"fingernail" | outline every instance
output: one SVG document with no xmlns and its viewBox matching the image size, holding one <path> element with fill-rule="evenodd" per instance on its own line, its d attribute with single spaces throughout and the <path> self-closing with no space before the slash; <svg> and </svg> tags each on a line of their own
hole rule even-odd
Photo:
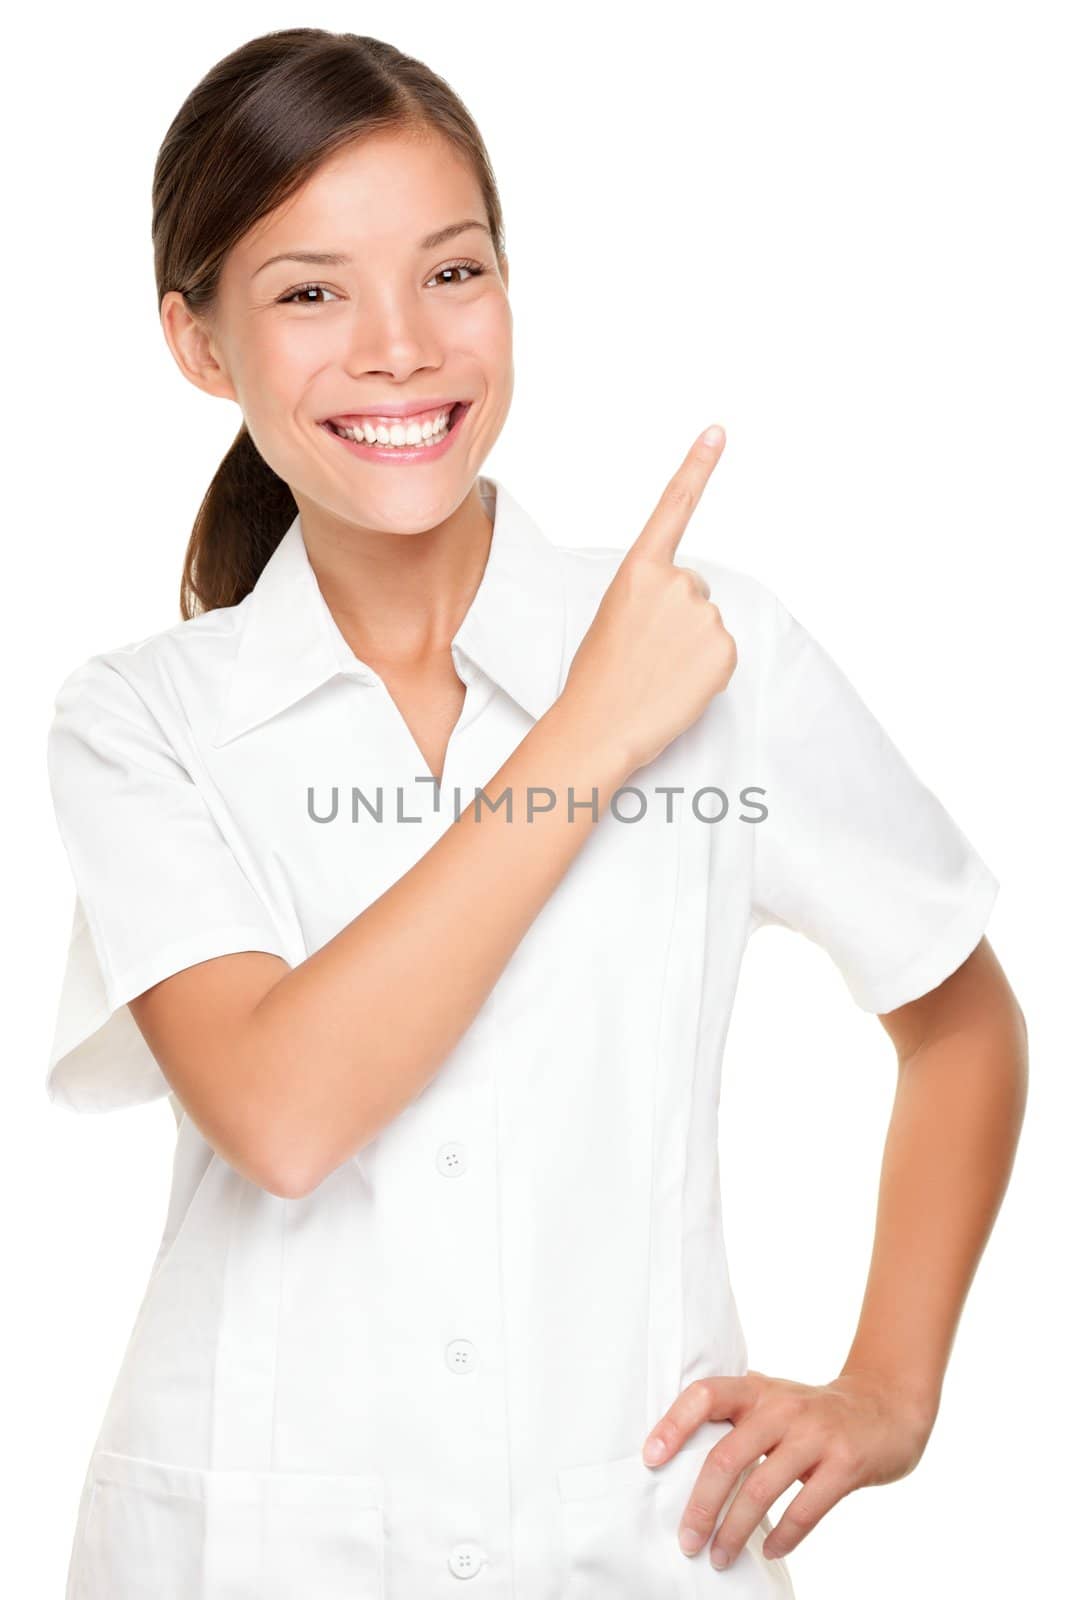
<svg viewBox="0 0 1067 1600">
<path fill-rule="evenodd" d="M 667 1449 L 666 1444 L 660 1438 L 654 1438 L 646 1443 L 643 1454 L 646 1462 L 653 1463 L 660 1461 L 665 1457 Z"/>
<path fill-rule="evenodd" d="M 712 425 L 701 436 L 703 442 L 713 446 L 719 443 L 723 435 L 723 431 L 720 425 Z"/>
<path fill-rule="evenodd" d="M 679 1542 L 682 1549 L 686 1554 L 694 1554 L 704 1542 L 703 1537 L 697 1530 L 690 1528 L 684 1528 L 679 1535 Z"/>
<path fill-rule="evenodd" d="M 713 1547 L 710 1553 L 710 1558 L 711 1562 L 717 1569 L 721 1569 L 725 1568 L 729 1561 L 729 1557 L 728 1552 L 719 1547 Z"/>
</svg>

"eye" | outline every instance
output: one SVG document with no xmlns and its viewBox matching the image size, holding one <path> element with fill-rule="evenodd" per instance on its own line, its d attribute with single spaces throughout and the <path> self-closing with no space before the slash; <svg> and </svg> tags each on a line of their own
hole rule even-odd
<svg viewBox="0 0 1067 1600">
<path fill-rule="evenodd" d="M 468 272 L 472 278 L 484 275 L 486 270 L 483 265 L 475 261 L 466 260 L 452 263 L 440 268 L 429 281 L 432 282 L 435 277 L 448 273 Z M 462 280 L 454 279 L 450 282 L 456 284 Z"/>
<path fill-rule="evenodd" d="M 290 291 L 277 302 L 283 304 L 299 304 L 308 305 L 325 303 L 320 300 L 297 300 L 298 296 L 309 294 L 325 295 L 334 293 L 321 284 L 313 283 L 308 283 Z"/>
<path fill-rule="evenodd" d="M 333 298 L 339 298 L 333 292 L 320 283 L 307 283 L 289 291 L 279 299 L 278 303 L 285 304 L 313 305 L 326 303 L 322 297 L 327 295 Z M 470 279 L 484 275 L 487 269 L 481 263 L 471 260 L 452 262 L 440 268 L 429 281 L 433 282 L 435 278 L 448 274 L 468 273 L 468 279 L 461 279 L 457 276 L 448 280 L 445 286 L 457 286 Z M 317 299 L 301 298 L 318 295 Z"/>
</svg>

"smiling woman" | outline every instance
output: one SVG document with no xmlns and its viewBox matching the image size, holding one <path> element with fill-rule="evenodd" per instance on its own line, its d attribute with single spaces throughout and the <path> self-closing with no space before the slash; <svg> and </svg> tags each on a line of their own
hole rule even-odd
<svg viewBox="0 0 1067 1600">
<path fill-rule="evenodd" d="M 241 601 L 300 508 L 307 538 L 321 545 L 324 565 L 341 526 L 349 530 L 355 497 L 368 551 L 378 536 L 438 528 L 454 517 L 468 532 L 466 571 L 451 574 L 451 590 L 471 591 L 479 542 L 468 536 L 482 521 L 478 496 L 471 496 L 472 464 L 484 458 L 502 429 L 513 392 L 512 332 L 501 204 L 488 155 L 467 110 L 440 76 L 381 40 L 295 29 L 253 40 L 199 84 L 173 122 L 159 153 L 154 188 L 155 261 L 163 331 L 185 377 L 209 394 L 238 402 L 242 424 L 200 507 L 186 557 L 181 599 L 183 616 Z M 238 72 L 261 89 L 244 107 L 232 103 L 226 73 Z M 374 617 L 352 618 L 352 641 L 367 644 Z M 272 146 L 269 160 L 259 155 L 268 90 Z M 333 92 L 329 70 L 352 73 L 352 92 Z M 217 194 L 218 173 L 241 172 L 241 182 Z M 383 474 L 379 468 L 416 465 L 436 471 Z M 321 91 L 310 88 L 315 70 L 323 72 Z"/>
<path fill-rule="evenodd" d="M 556 544 L 483 466 L 509 411 L 515 374 L 501 207 L 482 140 L 454 91 L 425 66 L 377 39 L 298 28 L 254 39 L 213 67 L 176 114 L 156 163 L 153 231 L 162 333 L 184 379 L 239 408 L 243 422 L 196 515 L 174 627 L 83 661 L 60 685 L 47 749 L 52 795 L 78 893 L 47 1085 L 54 1101 L 95 1112 L 169 1096 L 178 1127 L 165 1231 L 84 1480 L 67 1600 L 423 1600 L 473 1576 L 494 1600 L 675 1600 L 682 1594 L 789 1600 L 792 1579 L 780 1557 L 855 1480 L 900 1477 L 920 1452 L 975 1217 L 976 1149 L 1017 1034 L 1008 989 L 982 938 L 997 880 L 825 652 L 765 584 L 722 563 L 674 558 L 726 442 L 717 426 L 696 437 L 637 536 L 591 548 Z M 924 1136 L 894 1162 L 924 1206 L 921 1257 L 909 1257 L 900 1190 L 883 1232 L 892 1241 L 846 1381 L 807 1387 L 751 1373 L 726 1267 L 718 1188 L 717 1109 L 729 1016 L 748 937 L 774 922 L 820 943 L 865 1011 L 887 1014 L 948 989 L 892 1025 L 915 1066 L 900 1104 Z M 307 799 L 341 783 L 389 802 L 347 828 L 321 827 Z M 798 1478 L 798 1503 L 772 1531 L 767 1509 Z M 940 1191 L 922 1181 L 924 1147 L 945 1158 Z"/>
</svg>

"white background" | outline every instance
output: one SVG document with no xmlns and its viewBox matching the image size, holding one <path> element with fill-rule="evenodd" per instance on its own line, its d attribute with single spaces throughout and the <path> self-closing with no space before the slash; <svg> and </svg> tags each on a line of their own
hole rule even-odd
<svg viewBox="0 0 1067 1600">
<path fill-rule="evenodd" d="M 1063 1263 L 1062 847 L 1064 442 L 1064 53 L 1056 5 L 788 3 L 615 6 L 235 4 L 127 11 L 109 4 L 18 12 L 5 102 L 8 242 L 4 364 L 7 399 L 5 686 L 16 782 L 6 788 L 6 1101 L 3 1118 L 3 1475 L 5 1587 L 27 1599 L 61 1595 L 78 1489 L 162 1228 L 174 1127 L 166 1102 L 107 1117 L 77 1116 L 47 1104 L 42 1084 L 74 897 L 48 794 L 43 753 L 55 687 L 81 659 L 177 622 L 180 567 L 196 507 L 240 417 L 183 382 L 158 329 L 149 232 L 151 167 L 166 126 L 197 79 L 223 54 L 257 33 L 302 24 L 378 34 L 431 64 L 462 95 L 482 129 L 502 188 L 516 335 L 517 391 L 506 429 L 487 464 L 558 543 L 629 542 L 701 426 L 722 422 L 728 446 L 681 547 L 753 572 L 818 636 L 1002 881 L 988 935 L 1026 1010 L 1031 1040 L 1031 1098 L 1013 1181 L 963 1315 L 935 1432 L 915 1473 L 840 1502 L 788 1559 L 799 1600 L 1050 1595 L 1061 1570 L 1063 1323 L 1054 1305 Z M 832 1378 L 846 1353 L 863 1290 L 896 1058 L 877 1020 L 857 1010 L 825 953 L 782 929 L 764 930 L 749 949 L 727 1050 L 722 1153 L 730 1264 L 754 1368 L 815 1383 Z"/>
</svg>

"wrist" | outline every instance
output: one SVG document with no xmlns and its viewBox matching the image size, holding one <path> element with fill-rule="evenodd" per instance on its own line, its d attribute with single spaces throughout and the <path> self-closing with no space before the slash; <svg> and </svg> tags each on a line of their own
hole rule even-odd
<svg viewBox="0 0 1067 1600">
<path fill-rule="evenodd" d="M 574 769 L 576 782 L 592 783 L 599 787 L 605 804 L 613 791 L 624 784 L 639 763 L 613 729 L 608 730 L 594 723 L 577 700 L 565 689 L 540 720 L 559 742 L 568 766 Z"/>
<path fill-rule="evenodd" d="M 890 1397 L 894 1410 L 911 1418 L 917 1427 L 928 1432 L 933 1426 L 940 1406 L 941 1385 L 915 1378 L 911 1375 L 887 1371 L 881 1368 L 864 1366 L 850 1361 L 845 1364 L 838 1375 L 839 1380 L 854 1380 L 875 1385 Z"/>
</svg>

